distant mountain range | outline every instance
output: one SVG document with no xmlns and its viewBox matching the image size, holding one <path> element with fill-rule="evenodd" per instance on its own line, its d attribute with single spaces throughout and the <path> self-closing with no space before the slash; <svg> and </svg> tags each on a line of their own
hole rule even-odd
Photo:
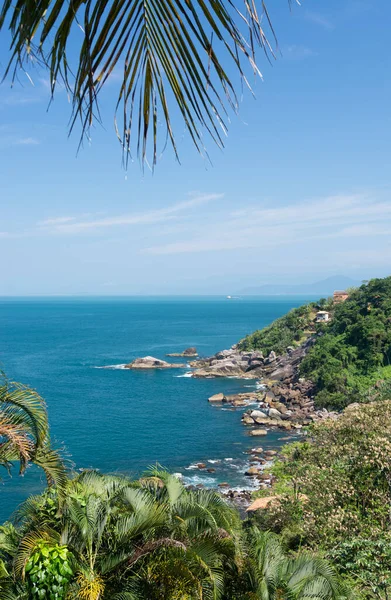
<svg viewBox="0 0 391 600">
<path fill-rule="evenodd" d="M 332 295 L 335 290 L 344 290 L 351 287 L 357 287 L 361 285 L 362 281 L 356 281 L 348 277 L 342 276 L 333 276 L 313 283 L 303 284 L 266 284 L 243 289 L 237 294 L 242 295 L 309 295 L 328 296 Z"/>
</svg>

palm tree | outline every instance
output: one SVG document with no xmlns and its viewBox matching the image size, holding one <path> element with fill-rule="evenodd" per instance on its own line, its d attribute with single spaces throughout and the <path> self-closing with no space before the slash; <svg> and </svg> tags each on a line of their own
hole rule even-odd
<svg viewBox="0 0 391 600">
<path fill-rule="evenodd" d="M 341 580 L 330 564 L 324 559 L 306 552 L 302 552 L 293 557 L 286 556 L 280 543 L 277 535 L 269 532 L 261 532 L 257 528 L 253 528 L 250 535 L 250 545 L 253 562 L 253 573 L 252 585 L 255 599 L 264 600 L 278 600 L 282 598 L 289 598 L 293 600 L 345 600 L 353 596 L 349 589 Z"/>
<path fill-rule="evenodd" d="M 50 447 L 49 436 L 49 427 L 45 402 L 35 391 L 28 387 L 18 383 L 8 381 L 5 376 L 1 373 L 0 390 L 0 465 L 10 471 L 13 461 L 19 461 L 20 466 L 19 470 L 20 474 L 24 473 L 29 463 L 34 463 L 43 469 L 49 486 L 58 485 L 60 489 L 64 488 L 66 479 L 65 468 L 58 453 Z"/>
<path fill-rule="evenodd" d="M 38 63 L 48 67 L 52 94 L 60 82 L 65 86 L 73 100 L 72 129 L 77 118 L 81 118 L 82 130 L 87 135 L 94 120 L 99 118 L 98 95 L 109 79 L 119 84 L 116 112 L 120 114 L 121 124 L 114 124 L 127 161 L 133 147 L 144 161 L 149 149 L 155 164 L 157 156 L 157 140 L 161 122 L 165 123 L 166 134 L 177 156 L 170 106 L 175 105 L 198 151 L 204 150 L 202 129 L 206 130 L 218 145 L 222 146 L 228 118 L 227 107 L 237 110 L 238 102 L 232 75 L 237 74 L 249 88 L 246 72 L 249 68 L 256 74 L 260 74 L 256 59 L 256 49 L 261 48 L 269 58 L 274 56 L 269 38 L 275 36 L 264 0 L 237 1 L 233 0 L 120 0 L 43 0 L 39 2 L 32 0 L 3 0 L 0 16 L 0 30 L 9 30 L 11 35 L 11 57 L 6 72 L 17 78 L 19 70 Z"/>
<path fill-rule="evenodd" d="M 17 542 L 12 549 L 0 539 L 0 556 L 10 565 L 9 576 L 0 581 L 0 589 L 15 590 L 22 580 L 28 587 L 30 580 L 29 561 L 38 548 L 44 547 L 46 555 L 54 548 L 66 548 L 74 575 L 67 590 L 67 597 L 90 600 L 144 598 L 151 600 L 182 598 L 205 599 L 222 597 L 225 573 L 234 568 L 240 554 L 240 519 L 236 512 L 227 505 L 217 493 L 205 491 L 189 492 L 178 479 L 160 469 L 155 469 L 137 483 L 123 477 L 102 475 L 94 471 L 83 472 L 68 482 L 68 488 L 60 511 L 57 510 L 55 490 L 28 500 L 15 517 Z M 49 561 L 43 559 L 39 585 L 45 586 L 51 566 Z M 177 596 L 179 589 L 183 595 Z"/>
</svg>

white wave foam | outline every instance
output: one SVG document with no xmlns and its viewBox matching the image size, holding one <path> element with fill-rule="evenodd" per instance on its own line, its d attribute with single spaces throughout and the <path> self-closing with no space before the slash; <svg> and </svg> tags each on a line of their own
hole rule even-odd
<svg viewBox="0 0 391 600">
<path fill-rule="evenodd" d="M 228 458 L 224 458 L 225 461 L 233 461 L 234 459 L 229 457 Z"/>
<path fill-rule="evenodd" d="M 196 464 L 191 464 L 187 467 L 185 467 L 185 470 L 193 470 L 198 469 L 198 463 L 194 463 Z"/>
<path fill-rule="evenodd" d="M 190 378 L 194 375 L 193 374 L 192 372 L 186 372 L 186 373 L 179 375 L 175 375 L 176 378 Z"/>
<path fill-rule="evenodd" d="M 206 486 L 211 486 L 215 487 L 216 485 L 216 479 L 215 479 L 211 477 L 203 477 L 199 475 L 195 475 L 188 477 L 184 477 L 184 482 L 188 485 L 193 485 L 202 484 Z"/>
<path fill-rule="evenodd" d="M 221 459 L 210 459 L 207 462 L 212 464 L 216 464 L 221 462 Z"/>
<path fill-rule="evenodd" d="M 116 365 L 98 366 L 93 367 L 93 368 L 98 369 L 108 369 L 117 370 L 121 370 L 126 368 L 126 364 L 116 364 Z"/>
<path fill-rule="evenodd" d="M 257 382 L 255 385 L 256 389 L 259 390 L 266 390 L 267 388 L 267 386 L 261 382 Z"/>
</svg>

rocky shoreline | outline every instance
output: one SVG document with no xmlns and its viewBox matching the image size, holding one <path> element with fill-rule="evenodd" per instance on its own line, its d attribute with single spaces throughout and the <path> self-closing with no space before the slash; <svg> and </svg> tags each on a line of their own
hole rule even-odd
<svg viewBox="0 0 391 600">
<path fill-rule="evenodd" d="M 193 360 L 187 364 L 171 363 L 152 357 L 137 358 L 125 367 L 131 369 L 154 369 L 191 368 L 187 375 L 196 378 L 238 378 L 246 380 L 252 379 L 258 388 L 253 391 L 227 395 L 223 393 L 214 394 L 207 399 L 211 404 L 235 410 L 249 408 L 242 413 L 241 421 L 255 441 L 259 437 L 266 437 L 269 431 L 278 430 L 299 434 L 302 428 L 316 421 L 328 418 L 337 418 L 337 413 L 316 409 L 314 403 L 314 387 L 312 383 L 301 378 L 299 372 L 299 365 L 315 341 L 315 334 L 306 339 L 304 343 L 295 347 L 288 347 L 285 353 L 279 356 L 272 350 L 266 358 L 260 351 L 246 352 L 239 351 L 236 345 L 221 351 L 210 357 Z M 277 455 L 275 448 L 265 450 L 256 446 L 249 451 L 248 466 L 244 474 L 250 481 L 257 482 L 257 489 L 266 489 L 272 485 L 271 476 L 263 471 Z M 251 491 L 244 489 L 240 491 L 230 489 L 229 482 L 221 482 L 217 486 L 227 499 L 238 505 L 241 510 L 246 510 L 251 501 Z M 189 348 L 180 353 L 171 353 L 166 356 L 185 357 L 197 356 L 197 348 Z M 215 473 L 216 467 L 210 467 L 205 463 L 199 463 L 195 466 L 200 472 Z M 201 483 L 194 487 L 203 487 Z"/>
</svg>

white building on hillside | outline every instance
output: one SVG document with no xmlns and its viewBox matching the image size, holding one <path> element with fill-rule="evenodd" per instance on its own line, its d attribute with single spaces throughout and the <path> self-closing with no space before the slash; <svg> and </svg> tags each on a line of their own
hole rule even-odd
<svg viewBox="0 0 391 600">
<path fill-rule="evenodd" d="M 330 317 L 330 313 L 326 311 L 320 311 L 316 313 L 316 322 L 325 322 L 329 321 Z"/>
</svg>

